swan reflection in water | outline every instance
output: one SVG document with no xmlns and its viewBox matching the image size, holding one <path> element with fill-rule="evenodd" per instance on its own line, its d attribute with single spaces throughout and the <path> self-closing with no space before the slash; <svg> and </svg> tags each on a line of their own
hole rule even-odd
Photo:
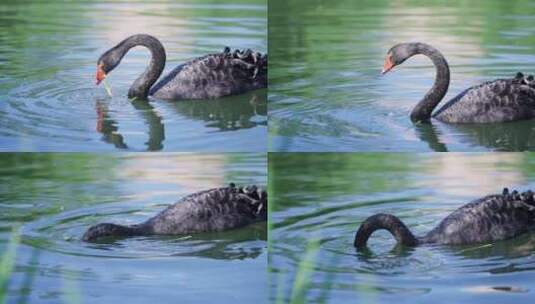
<svg viewBox="0 0 535 304">
<path fill-rule="evenodd" d="M 206 128 L 214 128 L 218 131 L 232 131 L 253 128 L 259 126 L 267 126 L 267 97 L 265 89 L 240 95 L 212 100 L 197 100 L 174 102 L 165 102 L 164 106 L 171 109 L 183 118 L 203 121 Z M 164 148 L 165 133 L 164 118 L 154 107 L 161 104 L 157 102 L 149 102 L 145 100 L 133 99 L 130 103 L 141 115 L 148 129 L 148 140 L 145 144 L 148 151 L 158 151 Z M 113 118 L 109 109 L 109 102 L 101 98 L 95 101 L 95 107 L 97 116 L 96 131 L 102 134 L 102 140 L 113 145 L 119 149 L 130 149 L 126 142 L 125 136 L 120 133 L 120 122 Z M 181 130 L 173 130 L 174 133 Z"/>
<path fill-rule="evenodd" d="M 194 254 L 196 256 L 215 259 L 232 260 L 236 260 L 253 259 L 259 257 L 265 250 L 267 239 L 267 226 L 266 222 L 261 222 L 241 229 L 228 232 L 202 234 L 193 236 L 188 240 L 193 241 L 197 240 L 211 243 L 206 249 L 197 250 Z M 244 243 L 257 240 L 255 241 L 259 241 L 258 246 L 254 246 L 251 244 L 244 247 Z M 191 256 L 191 253 L 178 253 L 173 256 Z"/>
<path fill-rule="evenodd" d="M 220 99 L 201 101 L 184 101 L 173 103 L 173 108 L 179 113 L 186 117 L 204 121 L 206 127 L 215 128 L 220 131 L 230 131 L 242 129 L 247 129 L 259 126 L 267 126 L 267 99 L 266 90 L 260 90 L 253 93 L 249 93 L 228 98 L 233 100 Z M 265 117 L 263 119 L 255 119 L 259 116 Z"/>
<path fill-rule="evenodd" d="M 148 132 L 149 138 L 146 143 L 148 151 L 157 151 L 163 149 L 163 144 L 162 143 L 165 137 L 164 125 L 160 116 L 148 102 L 143 100 L 133 100 L 132 104 L 137 111 L 141 113 L 149 128 Z M 98 100 L 96 101 L 97 121 L 96 131 L 103 134 L 103 141 L 112 144 L 117 148 L 122 149 L 127 149 L 129 148 L 124 141 L 124 137 L 118 131 L 117 122 L 113 119 L 110 118 L 108 106 L 105 102 Z"/>
<path fill-rule="evenodd" d="M 435 123 L 415 124 L 415 130 L 416 134 L 420 139 L 428 144 L 430 149 L 436 152 L 445 152 L 449 151 L 446 140 L 447 134 L 454 134 L 456 138 L 456 142 L 473 146 L 478 146 L 498 151 L 531 151 L 535 150 L 535 123 L 532 119 L 522 121 L 491 124 L 453 124 Z"/>
</svg>

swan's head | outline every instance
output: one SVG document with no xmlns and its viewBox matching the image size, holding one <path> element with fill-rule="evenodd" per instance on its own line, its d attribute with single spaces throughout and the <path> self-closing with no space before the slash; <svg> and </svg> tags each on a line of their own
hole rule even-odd
<svg viewBox="0 0 535 304">
<path fill-rule="evenodd" d="M 101 223 L 91 227 L 86 231 L 82 237 L 82 240 L 88 242 L 93 242 L 100 238 L 107 237 L 117 237 L 124 236 L 133 235 L 132 228 L 124 226 L 108 223 Z"/>
<path fill-rule="evenodd" d="M 97 62 L 96 82 L 97 86 L 101 81 L 105 79 L 108 73 L 112 71 L 121 61 L 122 57 L 117 51 L 116 53 L 116 48 L 112 48 L 106 52 L 99 58 Z"/>
<path fill-rule="evenodd" d="M 420 43 L 402 43 L 394 46 L 387 52 L 384 63 L 382 74 L 386 74 L 388 72 L 396 66 L 402 64 L 405 60 L 414 55 L 418 52 L 418 50 Z"/>
<path fill-rule="evenodd" d="M 114 229 L 111 229 L 112 224 L 104 223 L 102 224 L 98 224 L 89 228 L 84 234 L 82 237 L 82 240 L 87 242 L 91 242 L 96 240 L 101 237 L 111 235 L 110 231 Z"/>
</svg>

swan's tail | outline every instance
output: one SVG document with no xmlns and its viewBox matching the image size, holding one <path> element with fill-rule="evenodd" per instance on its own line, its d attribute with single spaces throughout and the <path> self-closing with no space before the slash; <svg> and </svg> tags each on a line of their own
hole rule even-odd
<svg viewBox="0 0 535 304">
<path fill-rule="evenodd" d="M 237 188 L 234 183 L 231 183 L 229 187 L 241 193 L 245 194 L 254 200 L 256 208 L 256 217 L 261 220 L 267 220 L 268 205 L 267 196 L 267 191 L 254 185 L 242 187 Z"/>
<path fill-rule="evenodd" d="M 236 49 L 233 51 L 228 47 L 226 47 L 223 52 L 225 54 L 231 58 L 236 65 L 242 68 L 251 72 L 251 78 L 254 79 L 262 80 L 267 77 L 268 61 L 267 53 L 263 54 L 259 52 L 252 51 L 251 49 L 243 50 Z"/>
<path fill-rule="evenodd" d="M 359 228 L 355 236 L 354 245 L 357 249 L 361 249 L 365 248 L 369 238 L 376 230 L 385 229 L 389 231 L 394 236 L 398 243 L 407 246 L 414 246 L 418 245 L 418 240 L 400 219 L 395 216 L 388 214 L 376 214 L 366 219 Z"/>
<path fill-rule="evenodd" d="M 526 75 L 522 74 L 524 73 L 518 72 L 513 80 L 514 83 L 524 84 L 529 86 L 533 88 L 535 88 L 535 80 L 533 75 L 524 76 Z"/>
<path fill-rule="evenodd" d="M 530 190 L 520 193 L 516 190 L 511 191 L 510 192 L 508 188 L 504 188 L 502 192 L 502 196 L 507 199 L 512 200 L 521 201 L 531 206 L 535 206 L 535 194 L 534 192 Z"/>
<path fill-rule="evenodd" d="M 144 234 L 143 230 L 137 225 L 130 226 L 126 226 L 109 223 L 103 223 L 92 226 L 88 229 L 82 237 L 83 241 L 90 242 L 96 241 L 98 239 L 104 237 L 123 237 L 140 235 Z"/>
</svg>

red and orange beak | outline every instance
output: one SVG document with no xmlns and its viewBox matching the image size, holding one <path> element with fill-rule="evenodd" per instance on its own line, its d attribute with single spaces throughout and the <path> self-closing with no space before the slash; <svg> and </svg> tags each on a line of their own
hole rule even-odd
<svg viewBox="0 0 535 304">
<path fill-rule="evenodd" d="M 106 73 L 104 71 L 102 67 L 102 64 L 100 64 L 97 66 L 96 79 L 96 85 L 99 85 L 102 80 L 106 77 Z"/>
<path fill-rule="evenodd" d="M 383 69 L 381 73 L 384 74 L 386 74 L 388 72 L 395 66 L 392 60 L 392 55 L 389 54 L 385 59 Z"/>
</svg>

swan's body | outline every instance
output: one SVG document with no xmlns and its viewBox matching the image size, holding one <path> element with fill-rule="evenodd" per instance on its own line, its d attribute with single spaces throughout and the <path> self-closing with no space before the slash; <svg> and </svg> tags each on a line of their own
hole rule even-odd
<svg viewBox="0 0 535 304">
<path fill-rule="evenodd" d="M 133 84 L 128 93 L 128 98 L 135 98 L 146 99 L 149 95 L 159 99 L 172 100 L 197 99 L 210 99 L 239 94 L 256 89 L 267 87 L 267 56 L 250 50 L 242 51 L 232 51 L 227 47 L 220 53 L 211 54 L 192 60 L 177 67 L 157 83 L 156 82 L 163 71 L 166 59 L 165 51 L 158 39 L 149 35 L 139 34 L 128 37 L 116 46 L 104 53 L 99 59 L 97 65 L 97 84 L 105 78 L 107 73 L 113 70 L 120 62 L 125 54 L 132 48 L 136 46 L 146 46 L 150 51 L 152 57 L 148 68 Z"/>
<path fill-rule="evenodd" d="M 141 235 L 176 235 L 205 232 L 223 231 L 241 227 L 255 222 L 267 220 L 267 194 L 253 186 L 242 188 L 237 188 L 232 183 L 229 187 L 217 188 L 199 192 L 186 196 L 176 203 L 170 206 L 155 216 L 140 224 L 126 226 L 107 223 L 98 224 L 89 228 L 83 236 L 83 241 L 94 241 L 102 237 L 123 237 Z"/>
<path fill-rule="evenodd" d="M 440 52 L 432 46 L 422 43 L 403 43 L 395 46 L 390 49 L 385 60 L 383 73 L 390 71 L 393 67 L 402 63 L 407 59 L 418 54 L 422 54 L 430 58 L 437 69 L 435 84 L 424 97 L 415 107 L 411 113 L 411 119 L 416 122 L 422 122 L 429 121 L 432 116 L 440 121 L 448 123 L 490 123 L 515 121 L 535 118 L 535 82 L 532 76 L 524 77 L 523 73 L 518 73 L 515 78 L 505 79 L 500 79 L 484 83 L 467 89 L 449 101 L 439 110 L 432 114 L 433 111 L 445 95 L 449 87 L 450 77 L 449 67 L 446 60 Z"/>
<path fill-rule="evenodd" d="M 452 245 L 463 245 L 479 243 L 487 243 L 512 238 L 528 231 L 535 229 L 535 208 L 534 193 L 530 191 L 520 194 L 515 191 L 510 193 L 506 187 L 502 194 L 487 196 L 467 204 L 456 210 L 439 223 L 439 225 L 422 237 L 415 237 L 410 231 L 397 217 L 387 214 L 377 214 L 366 219 L 357 232 L 354 243 L 357 248 L 364 248 L 369 238 L 374 231 L 381 229 L 386 229 L 392 233 L 401 245 L 412 246 L 429 243 Z"/>
<path fill-rule="evenodd" d="M 519 73 L 516 78 L 508 79 L 500 79 L 469 88 L 452 99 L 432 116 L 441 121 L 451 123 L 482 123 L 503 122 L 530 119 L 535 117 L 535 82 L 529 85 L 529 80 Z"/>
</svg>

